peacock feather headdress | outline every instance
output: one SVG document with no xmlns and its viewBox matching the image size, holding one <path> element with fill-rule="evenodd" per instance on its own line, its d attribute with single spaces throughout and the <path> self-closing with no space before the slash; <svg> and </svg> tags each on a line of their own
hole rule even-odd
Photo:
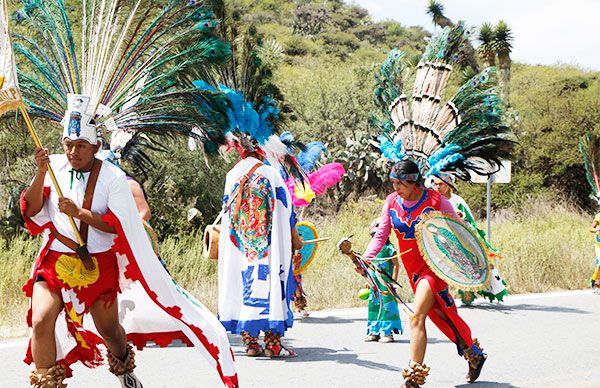
<svg viewBox="0 0 600 388">
<path fill-rule="evenodd" d="M 444 104 L 443 100 L 454 64 L 460 62 L 465 57 L 471 31 L 466 28 L 462 21 L 454 27 L 447 27 L 431 38 L 416 68 L 411 65 L 402 51 L 392 50 L 376 75 L 375 103 L 381 109 L 374 120 L 384 133 L 379 138 L 379 146 L 384 156 L 393 162 L 408 158 L 413 159 L 420 167 L 422 176 L 451 173 L 464 180 L 468 180 L 471 172 L 486 175 L 496 172 L 500 166 L 501 160 L 511 156 L 514 145 L 510 128 L 504 123 L 502 104 L 496 84 L 496 68 L 487 68 L 462 85 L 450 100 Z M 410 76 L 414 76 L 413 89 L 409 92 L 406 83 Z"/>
<path fill-rule="evenodd" d="M 273 98 L 267 97 L 256 109 L 252 102 L 248 101 L 242 93 L 224 85 L 220 84 L 215 87 L 202 80 L 192 82 L 196 88 L 205 93 L 221 93 L 227 99 L 227 104 L 224 108 L 224 115 L 213 116 L 215 122 L 221 125 L 223 143 L 235 149 L 242 154 L 246 152 L 256 152 L 263 153 L 272 164 L 279 165 L 289 154 L 286 146 L 276 134 L 276 123 L 279 119 L 280 110 Z M 203 140 L 212 145 L 212 139 L 204 133 L 199 133 Z M 204 147 L 206 152 L 206 144 Z"/>
<path fill-rule="evenodd" d="M 202 93 L 201 97 L 212 94 L 225 96 L 227 101 L 218 111 L 214 110 L 208 114 L 214 124 L 212 133 L 200 124 L 195 133 L 201 144 L 196 143 L 205 154 L 214 154 L 222 144 L 234 148 L 242 154 L 249 152 L 263 153 L 272 165 L 283 168 L 287 174 L 305 179 L 304 172 L 277 134 L 285 120 L 285 113 L 290 110 L 285 103 L 281 92 L 273 79 L 273 73 L 282 55 L 282 48 L 276 41 L 266 39 L 251 25 L 243 28 L 238 21 L 223 14 L 224 23 L 219 27 L 223 37 L 232 42 L 232 59 L 228 65 L 220 68 L 214 73 L 193 82 L 194 86 Z M 200 104 L 199 109 L 204 112 L 205 107 Z"/>
<path fill-rule="evenodd" d="M 579 148 L 583 158 L 587 181 L 590 185 L 591 189 L 590 197 L 600 204 L 600 179 L 599 175 L 600 171 L 600 136 L 588 132 L 580 139 Z"/>
<path fill-rule="evenodd" d="M 27 34 L 14 34 L 14 49 L 19 61 L 19 77 L 22 93 L 32 116 L 59 123 L 69 108 L 68 95 L 82 95 L 89 99 L 86 114 L 97 129 L 115 133 L 129 133 L 130 139 L 135 133 L 160 134 L 190 133 L 193 125 L 199 123 L 210 127 L 212 123 L 197 110 L 198 91 L 179 82 L 183 74 L 193 68 L 208 69 L 225 62 L 230 57 L 230 46 L 214 34 L 219 23 L 212 8 L 220 6 L 221 1 L 168 0 L 163 2 L 140 0 L 128 2 L 116 0 L 83 0 L 75 10 L 67 10 L 64 0 L 26 0 L 22 9 L 16 13 L 16 20 L 27 27 Z M 203 101 L 216 102 L 208 95 Z M 120 148 L 128 148 L 124 142 Z"/>
</svg>

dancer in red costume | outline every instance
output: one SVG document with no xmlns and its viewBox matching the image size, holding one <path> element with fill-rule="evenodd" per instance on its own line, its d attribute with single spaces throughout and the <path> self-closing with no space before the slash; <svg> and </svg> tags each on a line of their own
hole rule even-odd
<svg viewBox="0 0 600 388">
<path fill-rule="evenodd" d="M 419 224 L 421 215 L 433 211 L 440 211 L 456 215 L 450 202 L 434 190 L 424 188 L 418 166 L 410 160 L 405 160 L 395 164 L 389 176 L 395 191 L 387 197 L 379 222 L 379 226 L 364 255 L 366 259 L 374 258 L 386 243 L 393 229 L 398 239 L 400 251 L 409 251 L 402 255 L 402 261 L 408 275 L 411 286 L 415 294 L 414 303 L 414 317 L 410 320 L 411 330 L 410 350 L 411 356 L 409 368 L 404 371 L 405 387 L 417 387 L 425 382 L 429 369 L 423 364 L 427 342 L 425 320 L 427 316 L 457 347 L 458 353 L 466 358 L 469 364 L 467 380 L 473 383 L 478 377 L 487 356 L 482 350 L 477 341 L 471 337 L 471 330 L 458 314 L 454 300 L 450 294 L 446 283 L 432 272 L 421 255 L 415 237 L 415 228 Z"/>
<path fill-rule="evenodd" d="M 238 385 L 229 341 L 223 328 L 215 317 L 180 288 L 160 265 L 145 234 L 141 219 L 123 171 L 94 157 L 100 145 L 96 127 L 87 114 L 76 114 L 75 108 L 86 112 L 89 96 L 70 94 L 63 134 L 64 155 L 48 155 L 47 150 L 39 148 L 36 152 L 37 172 L 29 188 L 23 193 L 21 204 L 26 226 L 32 234 L 45 233 L 42 249 L 34 265 L 31 277 L 23 289 L 31 300 L 28 322 L 32 329 L 32 336 L 25 362 L 36 364 L 29 381 L 36 388 L 66 388 L 65 378 L 71 376 L 71 365 L 78 361 L 89 367 L 100 366 L 103 361 L 99 345 L 107 346 L 110 371 L 118 377 L 123 387 L 141 388 L 142 384 L 132 372 L 135 367 L 133 347 L 130 342 L 140 350 L 150 341 L 164 347 L 176 340 L 197 348 L 217 370 L 224 385 L 234 387 Z M 93 263 L 89 268 L 79 252 L 77 241 L 67 217 L 72 216 L 79 224 Z M 47 173 L 50 164 L 65 196 L 59 196 Z"/>
</svg>

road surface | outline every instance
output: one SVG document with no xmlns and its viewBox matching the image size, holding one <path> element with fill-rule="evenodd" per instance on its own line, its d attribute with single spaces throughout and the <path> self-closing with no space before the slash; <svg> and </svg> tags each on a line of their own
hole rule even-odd
<svg viewBox="0 0 600 388">
<path fill-rule="evenodd" d="M 600 335 L 600 296 L 586 290 L 570 292 L 510 296 L 501 304 L 491 304 L 479 301 L 474 307 L 459 307 L 459 313 L 469 324 L 489 356 L 479 381 L 471 388 L 550 387 L 600 387 L 600 353 L 597 339 Z M 276 360 L 246 357 L 239 338 L 231 336 L 241 387 L 274 387 L 398 387 L 401 381 L 401 370 L 407 364 L 409 357 L 408 334 L 398 336 L 395 344 L 363 343 L 367 316 L 366 308 L 314 312 L 311 317 L 296 321 L 285 340 L 300 354 L 297 358 Z M 216 373 L 210 369 L 199 354 L 192 349 L 174 347 L 165 349 L 149 348 L 136 355 L 137 373 L 146 388 L 163 387 L 176 388 L 221 387 Z M 435 327 L 428 322 L 429 343 L 425 363 L 432 368 L 425 387 L 465 387 L 466 361 L 457 356 L 455 348 Z M 24 339 L 0 343 L 0 388 L 26 387 L 30 368 L 21 362 L 26 344 Z M 118 381 L 103 366 L 92 371 L 77 364 L 74 377 L 69 380 L 69 388 L 119 387 Z"/>
</svg>

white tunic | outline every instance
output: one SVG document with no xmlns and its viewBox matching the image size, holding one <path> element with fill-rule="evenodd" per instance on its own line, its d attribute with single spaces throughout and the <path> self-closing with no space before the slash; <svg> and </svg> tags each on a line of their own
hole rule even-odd
<svg viewBox="0 0 600 388">
<path fill-rule="evenodd" d="M 466 209 L 468 213 L 472 216 L 472 213 L 470 208 L 463 198 L 458 195 L 454 193 L 451 193 L 451 198 L 450 196 L 449 200 L 453 207 L 455 211 L 460 217 L 461 219 L 465 219 L 465 215 L 461 209 L 459 209 L 459 205 L 461 205 Z"/>
<path fill-rule="evenodd" d="M 129 191 L 124 172 L 109 162 L 104 161 L 97 180 L 91 208 L 92 213 L 105 214 L 109 208 L 116 208 L 115 203 L 121 194 Z M 71 199 L 80 207 L 82 206 L 87 183 L 89 179 L 90 172 L 84 172 L 81 178 L 77 179 L 75 170 L 71 174 L 72 168 L 65 154 L 50 155 L 51 165 L 64 196 Z M 44 187 L 50 187 L 50 196 L 45 202 L 40 212 L 30 219 L 40 227 L 51 221 L 59 233 L 77 242 L 77 238 L 67 216 L 58 210 L 58 194 L 47 172 L 44 183 Z M 103 232 L 95 228 L 88 228 L 87 246 L 90 253 L 96 253 L 105 252 L 111 249 L 115 235 L 110 233 Z M 53 240 L 50 249 L 59 252 L 72 252 L 74 251 L 57 240 Z M 80 220 L 74 218 L 76 225 L 80 228 Z"/>
</svg>

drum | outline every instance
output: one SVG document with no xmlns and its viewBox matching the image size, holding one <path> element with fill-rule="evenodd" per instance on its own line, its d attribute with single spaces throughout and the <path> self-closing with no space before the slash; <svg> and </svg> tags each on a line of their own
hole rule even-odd
<svg viewBox="0 0 600 388">
<path fill-rule="evenodd" d="M 203 241 L 203 255 L 209 259 L 214 260 L 218 260 L 218 247 L 221 228 L 221 224 L 211 224 L 206 227 L 204 232 Z"/>
</svg>

